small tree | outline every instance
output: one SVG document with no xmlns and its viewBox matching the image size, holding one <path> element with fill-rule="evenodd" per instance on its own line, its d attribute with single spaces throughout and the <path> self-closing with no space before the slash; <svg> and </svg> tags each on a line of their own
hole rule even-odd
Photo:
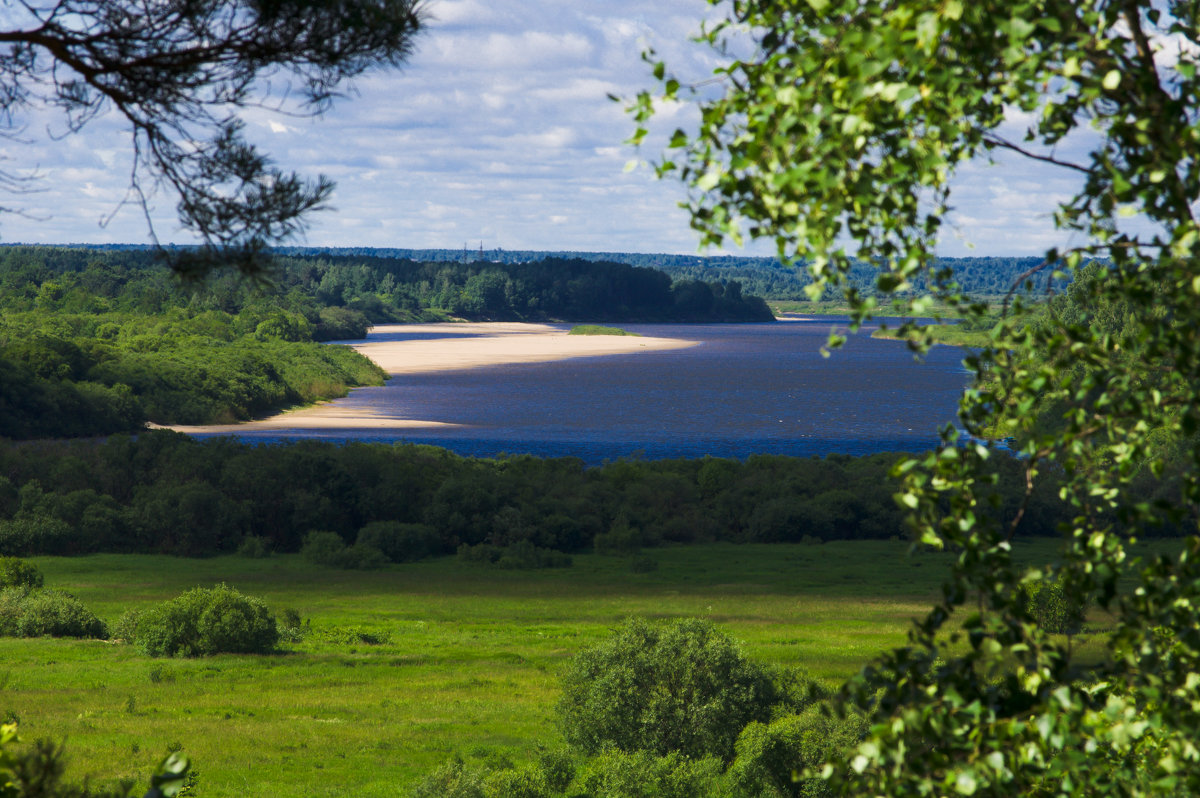
<svg viewBox="0 0 1200 798">
<path fill-rule="evenodd" d="M 152 656 L 198 656 L 222 653 L 268 653 L 274 650 L 279 636 L 275 616 L 260 599 L 245 596 L 233 588 L 221 584 L 211 588 L 195 588 L 142 614 L 137 621 L 136 642 L 143 651 Z"/>
<path fill-rule="evenodd" d="M 727 760 L 733 757 L 735 741 L 744 727 L 752 721 L 766 721 L 782 695 L 766 669 L 748 660 L 733 641 L 709 623 L 698 619 L 685 619 L 655 627 L 639 619 L 630 619 L 606 641 L 577 655 L 562 678 L 563 694 L 557 708 L 560 725 L 568 742 L 590 754 L 611 746 L 626 752 L 647 751 L 661 756 L 673 753 L 699 758 L 711 755 Z"/>
</svg>

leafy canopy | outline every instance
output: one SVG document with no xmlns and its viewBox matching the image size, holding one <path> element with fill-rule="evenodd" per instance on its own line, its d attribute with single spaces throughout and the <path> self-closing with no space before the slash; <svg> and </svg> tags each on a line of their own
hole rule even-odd
<svg viewBox="0 0 1200 798">
<path fill-rule="evenodd" d="M 961 401 L 960 432 L 948 428 L 938 451 L 900 464 L 901 500 L 922 543 L 961 552 L 942 598 L 912 632 L 909 645 L 884 656 L 847 689 L 845 699 L 873 710 L 875 726 L 857 751 L 825 774 L 846 794 L 1121 795 L 1200 792 L 1200 751 L 1193 741 L 1200 718 L 1199 540 L 1193 533 L 1174 555 L 1137 565 L 1128 550 L 1139 532 L 1168 523 L 1197 529 L 1200 452 L 1200 280 L 1194 252 L 1200 233 L 1192 210 L 1200 192 L 1200 19 L 1196 3 L 1131 0 L 731 0 L 713 0 L 722 17 L 697 37 L 721 62 L 714 79 L 687 86 L 650 52 L 658 87 L 631 103 L 639 143 L 663 104 L 694 103 L 701 119 L 693 131 L 677 130 L 656 169 L 687 181 L 692 223 L 707 245 L 752 238 L 773 240 L 782 258 L 804 262 L 814 278 L 813 295 L 842 282 L 850 267 L 849 241 L 878 268 L 877 286 L 904 314 L 921 315 L 937 298 L 963 319 L 979 318 L 985 309 L 958 290 L 953 273 L 932 264 L 958 165 L 1004 150 L 1078 177 L 1078 191 L 1059 206 L 1054 220 L 1071 246 L 1051 251 L 1022 278 L 1046 285 L 1079 275 L 1068 299 L 1046 303 L 1041 324 L 1025 324 L 1011 312 L 990 332 L 990 343 L 967 360 L 977 379 Z M 1029 490 L 1050 472 L 1060 476 L 1076 517 L 1064 526 L 1061 559 L 1051 567 L 1027 569 L 1014 564 L 1011 544 L 1022 517 L 1001 527 L 988 507 L 984 461 L 997 455 L 986 439 L 1013 437 Z M 1095 598 L 1111 614 L 1101 663 L 1074 662 L 1070 646 L 1032 619 L 1020 587 L 1051 577 L 1071 596 Z M 846 288 L 856 326 L 878 309 L 877 299 Z M 1020 142 L 1002 136 L 1001 124 L 1017 110 L 1033 119 Z M 1085 159 L 1066 161 L 1055 148 L 1070 135 L 1091 146 Z M 917 350 L 929 344 L 926 330 L 912 323 L 902 329 Z M 1136 588 L 1116 590 L 1126 576 Z M 925 290 L 910 291 L 919 275 Z"/>
<path fill-rule="evenodd" d="M 60 0 L 7 4 L 0 33 L 0 125 L 9 139 L 18 136 L 28 110 L 47 107 L 63 113 L 70 133 L 78 133 L 96 116 L 113 109 L 129 124 L 134 157 L 130 196 L 145 208 L 150 191 L 161 185 L 177 196 L 179 221 L 202 241 L 202 249 L 174 262 L 183 273 L 203 273 L 219 264 L 231 263 L 246 272 L 257 273 L 266 247 L 303 231 L 307 214 L 325 206 L 334 185 L 324 177 L 311 181 L 276 168 L 268 157 L 244 139 L 240 110 L 263 105 L 295 113 L 318 114 L 326 110 L 348 81 L 373 68 L 398 66 L 409 56 L 424 13 L 419 0 Z M 21 189 L 22 177 L 11 173 L 0 177 L 0 186 Z"/>
</svg>

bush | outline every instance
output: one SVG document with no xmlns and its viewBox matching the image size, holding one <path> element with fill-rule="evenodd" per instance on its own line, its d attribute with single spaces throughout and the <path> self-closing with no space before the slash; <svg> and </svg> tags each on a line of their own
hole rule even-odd
<svg viewBox="0 0 1200 798">
<path fill-rule="evenodd" d="M 144 613 L 137 626 L 136 637 L 139 647 L 150 656 L 197 656 L 221 653 L 270 653 L 278 643 L 278 632 L 274 615 L 260 600 L 246 596 L 223 584 L 211 588 L 195 588 Z"/>
<path fill-rule="evenodd" d="M 612 746 L 623 751 L 647 751 L 661 756 L 674 752 L 696 759 L 712 755 L 727 761 L 733 758 L 735 740 L 749 722 L 766 721 L 783 694 L 764 668 L 747 660 L 734 642 L 706 621 L 686 618 L 658 628 L 635 618 L 623 624 L 609 640 L 576 656 L 563 677 L 563 694 L 557 708 L 560 725 L 568 742 L 591 754 Z"/>
<path fill-rule="evenodd" d="M 249 558 L 258 559 L 269 557 L 271 553 L 271 545 L 269 540 L 261 536 L 247 535 L 240 543 L 237 550 L 238 555 Z"/>
<path fill-rule="evenodd" d="M 794 777 L 806 768 L 818 768 L 832 757 L 844 752 L 859 742 L 866 729 L 866 724 L 861 717 L 834 718 L 823 707 L 811 706 L 802 713 L 783 717 L 769 724 L 754 722 L 745 728 L 736 742 L 737 757 L 728 772 L 730 781 L 742 793 L 760 798 L 814 798 L 834 795 L 822 779 L 798 779 Z"/>
<path fill-rule="evenodd" d="M 370 546 L 379 550 L 392 562 L 413 562 L 437 553 L 442 548 L 442 541 L 435 528 L 422 524 L 410 524 L 395 522 L 372 522 L 360 529 L 356 539 L 356 545 Z"/>
<path fill-rule="evenodd" d="M 129 644 L 135 643 L 137 639 L 137 629 L 144 614 L 144 610 L 134 609 L 124 613 L 110 631 L 110 635 L 113 640 L 120 641 Z"/>
<path fill-rule="evenodd" d="M 108 631 L 104 623 L 74 597 L 67 593 L 57 590 L 30 590 L 26 588 L 8 588 L 0 591 L 0 635 L 18 637 L 35 637 L 47 635 L 57 637 L 95 638 L 104 639 L 108 637 Z"/>
<path fill-rule="evenodd" d="M 34 589 L 42 587 L 44 579 L 37 567 L 16 557 L 0 557 L 0 588 L 19 587 Z"/>
<path fill-rule="evenodd" d="M 318 565 L 343 569 L 360 570 L 379 568 L 387 563 L 387 558 L 377 547 L 359 544 L 347 548 L 341 537 L 334 532 L 320 531 L 312 531 L 305 536 L 300 553 L 309 562 Z"/>
<path fill-rule="evenodd" d="M 38 554 L 67 555 L 79 553 L 86 550 L 85 541 L 81 541 L 71 527 L 59 519 L 48 516 L 34 516 L 36 517 L 14 519 L 0 522 L 0 555 L 15 556 L 24 556 Z"/>
<path fill-rule="evenodd" d="M 645 751 L 627 752 L 609 750 L 589 762 L 579 778 L 582 793 L 590 798 L 694 798 L 701 796 L 717 798 L 728 793 L 723 787 L 721 762 L 715 756 L 692 759 L 675 752 L 659 757 Z"/>
</svg>

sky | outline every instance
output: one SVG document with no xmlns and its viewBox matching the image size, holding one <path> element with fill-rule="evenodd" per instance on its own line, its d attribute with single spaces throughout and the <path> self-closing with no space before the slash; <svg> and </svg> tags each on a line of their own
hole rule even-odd
<svg viewBox="0 0 1200 798">
<path fill-rule="evenodd" d="M 323 173 L 337 182 L 331 210 L 317 215 L 300 245 L 321 246 L 697 253 L 699 241 L 678 204 L 686 194 L 678 182 L 658 179 L 646 165 L 627 171 L 629 161 L 657 156 L 656 138 L 639 153 L 624 144 L 634 126 L 610 94 L 629 97 L 654 83 L 640 54 L 648 45 L 683 75 L 708 76 L 716 64 L 710 52 L 688 40 L 711 9 L 704 0 L 431 0 L 428 23 L 408 64 L 399 70 L 369 74 L 324 116 L 313 120 L 255 109 L 245 115 L 250 137 L 272 155 L 281 167 L 311 176 Z M 95 120 L 79 134 L 65 136 L 62 119 L 34 112 L 20 137 L 0 142 L 0 167 L 37 173 L 30 192 L 0 198 L 0 205 L 22 212 L 0 214 L 0 243 L 147 243 L 147 219 L 138 205 L 126 202 L 131 160 L 128 134 L 113 113 Z M 1071 175 L 1015 157 L 964 166 L 954 185 L 953 210 L 938 249 L 945 256 L 1035 255 L 1064 242 L 1050 221 L 1054 206 L 1074 193 Z M 152 198 L 150 216 L 160 241 L 188 243 L 174 216 L 174 197 L 162 194 Z M 661 119 L 663 132 L 688 123 L 686 109 Z M 728 252 L 753 255 L 774 254 L 769 245 Z M 1018 141 L 1021 119 L 1013 118 L 1011 136 Z"/>
</svg>

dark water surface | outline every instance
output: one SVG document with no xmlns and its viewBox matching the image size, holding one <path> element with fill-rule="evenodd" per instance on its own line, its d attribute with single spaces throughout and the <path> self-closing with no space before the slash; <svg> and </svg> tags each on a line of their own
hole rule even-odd
<svg viewBox="0 0 1200 798">
<path fill-rule="evenodd" d="M 628 456 L 651 458 L 718 456 L 740 458 L 756 453 L 804 455 L 926 449 L 936 444 L 938 427 L 954 420 L 958 398 L 969 379 L 958 348 L 939 346 L 917 363 L 903 343 L 869 338 L 867 330 L 825 359 L 819 352 L 837 319 L 742 325 L 626 325 L 626 329 L 648 335 L 701 341 L 689 349 L 491 367 L 393 378 L 385 387 L 357 389 L 339 405 L 386 411 L 390 415 L 465 425 L 459 428 L 409 431 L 351 430 L 250 433 L 239 436 L 246 440 L 273 441 L 288 438 L 425 442 L 473 456 L 527 453 L 543 456 L 577 456 L 591 463 Z M 393 334 L 376 340 L 399 340 Z"/>
</svg>

